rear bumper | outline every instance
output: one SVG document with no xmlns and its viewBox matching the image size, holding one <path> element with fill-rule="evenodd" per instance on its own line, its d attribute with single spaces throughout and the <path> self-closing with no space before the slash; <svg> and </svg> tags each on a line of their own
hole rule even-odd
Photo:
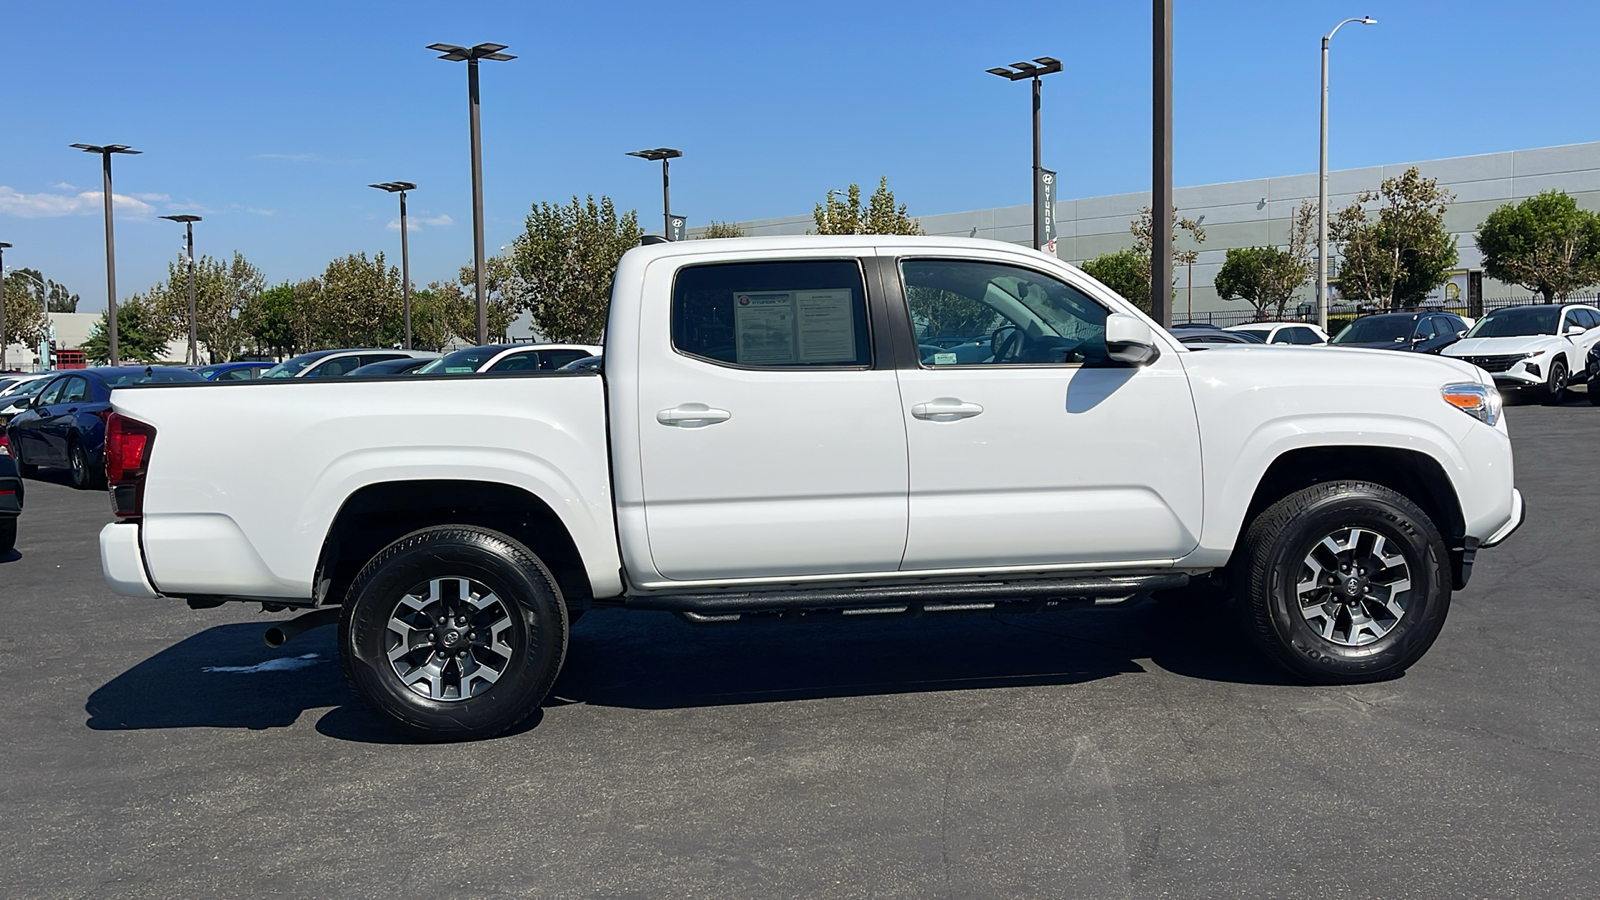
<svg viewBox="0 0 1600 900">
<path fill-rule="evenodd" d="M 151 584 L 147 576 L 139 540 L 139 525 L 135 523 L 115 522 L 105 526 L 100 533 L 100 551 L 103 575 L 108 586 L 114 592 L 120 595 L 147 598 L 155 598 L 161 596 Z"/>
</svg>

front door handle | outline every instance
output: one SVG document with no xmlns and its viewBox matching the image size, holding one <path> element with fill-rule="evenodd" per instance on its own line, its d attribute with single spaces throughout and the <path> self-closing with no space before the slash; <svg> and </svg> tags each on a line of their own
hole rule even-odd
<svg viewBox="0 0 1600 900">
<path fill-rule="evenodd" d="M 942 397 L 929 402 L 914 405 L 910 411 L 914 418 L 933 421 L 954 421 L 979 415 L 985 410 L 981 404 L 966 402 L 956 398 Z"/>
<path fill-rule="evenodd" d="M 659 411 L 656 417 L 659 422 L 664 425 L 693 428 L 706 426 L 726 421 L 731 418 L 731 411 L 714 408 L 698 403 L 685 403 L 676 407 Z"/>
</svg>

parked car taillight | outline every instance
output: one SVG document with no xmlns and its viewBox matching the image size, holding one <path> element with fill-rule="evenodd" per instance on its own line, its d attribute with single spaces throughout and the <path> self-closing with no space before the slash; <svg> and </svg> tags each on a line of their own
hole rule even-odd
<svg viewBox="0 0 1600 900">
<path fill-rule="evenodd" d="M 142 515 L 143 494 L 150 455 L 156 433 L 155 428 L 145 423 L 113 413 L 107 419 L 105 450 L 106 473 L 114 515 L 120 518 L 137 519 Z"/>
</svg>

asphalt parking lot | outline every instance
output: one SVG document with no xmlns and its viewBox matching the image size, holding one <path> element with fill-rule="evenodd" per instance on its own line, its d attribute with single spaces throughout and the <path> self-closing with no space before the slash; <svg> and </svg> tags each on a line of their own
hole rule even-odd
<svg viewBox="0 0 1600 900">
<path fill-rule="evenodd" d="M 1160 609 L 1153 602 L 1111 611 L 832 625 L 689 626 L 665 614 L 593 612 L 575 627 L 567 667 L 543 713 L 518 735 L 471 745 L 400 744 L 356 702 L 341 678 L 329 628 L 270 651 L 260 638 L 271 617 L 241 606 L 194 612 L 177 602 L 115 598 L 100 582 L 95 535 L 110 515 L 104 495 L 31 481 L 17 552 L 0 563 L 5 629 L 0 630 L 0 883 L 14 897 L 994 897 L 1593 897 L 1600 878 L 1600 644 L 1594 448 L 1600 445 L 1600 410 L 1579 399 L 1564 407 L 1508 410 L 1531 520 L 1507 545 L 1485 553 L 1433 651 L 1400 680 L 1348 689 L 1294 685 L 1250 652 L 1221 617 Z"/>
</svg>

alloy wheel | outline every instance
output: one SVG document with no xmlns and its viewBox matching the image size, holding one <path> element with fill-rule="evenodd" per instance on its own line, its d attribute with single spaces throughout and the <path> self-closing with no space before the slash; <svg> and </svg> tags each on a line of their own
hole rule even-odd
<svg viewBox="0 0 1600 900">
<path fill-rule="evenodd" d="M 446 702 L 466 700 L 488 691 L 509 668 L 514 652 L 514 620 L 506 603 L 483 583 L 464 577 L 439 577 L 417 585 L 401 597 L 390 614 L 387 629 L 387 656 L 395 674 L 408 689 L 427 699 Z"/>
<path fill-rule="evenodd" d="M 1412 589 L 1411 569 L 1398 542 L 1365 527 L 1344 527 L 1321 539 L 1306 555 L 1302 562 L 1296 592 L 1300 614 L 1321 638 L 1342 646 L 1361 646 L 1375 642 L 1389 633 L 1405 617 Z"/>
</svg>

